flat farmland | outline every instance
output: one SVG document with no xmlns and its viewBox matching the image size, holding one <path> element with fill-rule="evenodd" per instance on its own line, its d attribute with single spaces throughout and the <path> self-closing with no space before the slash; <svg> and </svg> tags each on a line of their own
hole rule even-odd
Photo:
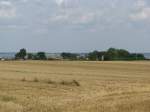
<svg viewBox="0 0 150 112">
<path fill-rule="evenodd" d="M 99 62 L 65 61 L 1 61 L 0 64 L 0 112 L 150 112 L 150 63 L 149 61 L 117 62 Z"/>
</svg>

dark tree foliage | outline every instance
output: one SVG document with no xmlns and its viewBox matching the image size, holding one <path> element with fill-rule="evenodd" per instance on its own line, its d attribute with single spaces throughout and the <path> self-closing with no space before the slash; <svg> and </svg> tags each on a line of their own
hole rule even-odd
<svg viewBox="0 0 150 112">
<path fill-rule="evenodd" d="M 24 49 L 20 49 L 20 50 L 15 56 L 16 59 L 25 59 L 25 58 L 27 54 L 26 49 L 22 48 Z"/>
<path fill-rule="evenodd" d="M 95 60 L 100 61 L 102 60 L 102 56 L 103 58 L 106 54 L 106 52 L 102 51 L 103 52 L 96 51 L 94 51 L 88 54 L 88 59 L 92 61 L 97 61 Z"/>
<path fill-rule="evenodd" d="M 47 59 L 46 54 L 45 52 L 38 52 L 34 57 L 35 59 L 40 60 L 46 60 Z"/>
<path fill-rule="evenodd" d="M 127 50 L 121 49 L 120 49 L 111 48 L 107 50 L 106 54 L 107 60 L 126 60 L 130 58 L 130 54 Z"/>
<path fill-rule="evenodd" d="M 127 51 L 128 50 L 120 49 L 111 48 L 109 49 L 105 52 L 94 51 L 88 54 L 88 59 L 92 61 L 94 61 L 99 60 L 99 61 L 104 59 L 104 60 L 108 61 L 107 60 L 109 61 L 116 60 L 144 60 L 145 58 L 143 54 L 132 54 Z"/>
<path fill-rule="evenodd" d="M 88 54 L 88 59 L 92 61 L 99 60 L 99 52 L 98 51 L 94 51 Z"/>
<path fill-rule="evenodd" d="M 27 55 L 27 59 L 31 60 L 34 59 L 34 55 L 32 53 L 28 53 Z"/>
<path fill-rule="evenodd" d="M 73 53 L 68 53 L 64 52 L 62 53 L 61 54 L 62 58 L 65 59 L 73 60 L 77 60 L 77 54 Z"/>
<path fill-rule="evenodd" d="M 130 59 L 135 60 L 144 60 L 145 59 L 144 55 L 139 53 L 140 54 L 135 53 L 131 53 L 133 54 L 130 54 Z"/>
</svg>

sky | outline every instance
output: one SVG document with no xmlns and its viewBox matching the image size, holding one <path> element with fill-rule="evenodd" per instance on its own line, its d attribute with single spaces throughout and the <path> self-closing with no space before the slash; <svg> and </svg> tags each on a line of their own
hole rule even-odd
<svg viewBox="0 0 150 112">
<path fill-rule="evenodd" d="M 106 50 L 111 47 L 127 49 L 131 52 L 150 52 L 150 0 L 0 0 L 0 52 L 12 52 L 17 51 L 21 48 L 25 48 L 31 52 L 43 51 L 50 52 L 89 52 L 95 50 Z"/>
</svg>

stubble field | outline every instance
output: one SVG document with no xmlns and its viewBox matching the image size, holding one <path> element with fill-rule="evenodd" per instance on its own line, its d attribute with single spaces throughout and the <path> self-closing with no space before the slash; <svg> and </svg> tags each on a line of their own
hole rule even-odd
<svg viewBox="0 0 150 112">
<path fill-rule="evenodd" d="M 146 61 L 132 62 L 99 62 L 61 61 L 7 61 L 2 61 L 0 64 L 0 112 L 150 112 L 150 62 Z"/>
</svg>

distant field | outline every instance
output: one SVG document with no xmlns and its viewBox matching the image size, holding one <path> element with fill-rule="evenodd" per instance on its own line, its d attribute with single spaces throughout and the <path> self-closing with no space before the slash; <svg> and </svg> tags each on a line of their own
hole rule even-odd
<svg viewBox="0 0 150 112">
<path fill-rule="evenodd" d="M 150 112 L 150 62 L 146 61 L 132 62 L 91 62 L 51 61 L 10 61 L 6 62 L 1 60 L 0 65 L 0 112 Z"/>
</svg>

